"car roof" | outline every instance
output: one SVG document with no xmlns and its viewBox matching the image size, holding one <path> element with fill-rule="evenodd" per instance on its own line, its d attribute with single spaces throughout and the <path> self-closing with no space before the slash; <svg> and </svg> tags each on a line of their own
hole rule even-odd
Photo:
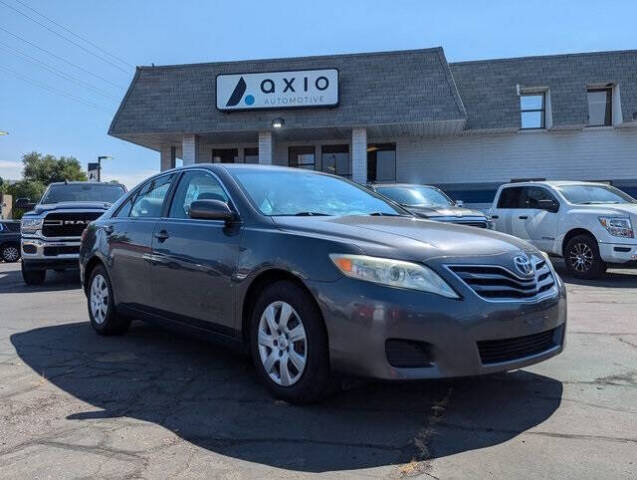
<svg viewBox="0 0 637 480">
<path fill-rule="evenodd" d="M 538 181 L 516 182 L 510 182 L 502 185 L 501 188 L 505 187 L 520 186 L 542 186 L 557 187 L 571 185 L 579 185 L 602 186 L 608 186 L 608 184 L 600 182 L 581 181 L 563 180 L 550 180 L 546 181 Z"/>
<path fill-rule="evenodd" d="M 92 185 L 107 186 L 111 185 L 116 186 L 124 186 L 123 184 L 119 183 L 104 182 L 88 181 L 69 181 L 65 182 L 53 182 L 49 184 L 49 186 L 58 185 Z"/>
</svg>

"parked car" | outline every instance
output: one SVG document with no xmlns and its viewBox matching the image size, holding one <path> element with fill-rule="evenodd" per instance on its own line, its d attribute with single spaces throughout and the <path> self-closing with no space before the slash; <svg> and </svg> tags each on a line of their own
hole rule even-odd
<svg viewBox="0 0 637 480">
<path fill-rule="evenodd" d="M 22 274 L 24 282 L 30 286 L 44 283 L 47 268 L 59 271 L 78 268 L 79 249 L 81 233 L 90 222 L 100 216 L 120 197 L 126 192 L 126 188 L 121 184 L 89 182 L 61 182 L 50 184 L 39 202 L 33 210 L 24 214 L 21 221 L 22 245 Z"/>
<path fill-rule="evenodd" d="M 16 221 L 4 220 L 0 220 L 0 260 L 7 262 L 17 262 L 20 258 L 20 223 Z"/>
<path fill-rule="evenodd" d="M 126 331 L 133 317 L 216 337 L 250 350 L 259 376 L 276 397 L 297 403 L 316 401 L 326 392 L 332 371 L 390 380 L 477 375 L 520 368 L 555 356 L 563 350 L 566 316 L 565 286 L 541 252 L 527 242 L 495 232 L 418 219 L 383 197 L 341 177 L 297 169 L 239 164 L 199 164 L 155 175 L 124 197 L 84 231 L 80 252 L 81 275 L 86 295 L 91 326 L 100 334 L 118 334 Z"/>
<path fill-rule="evenodd" d="M 633 224 L 637 222 L 637 200 L 617 188 L 601 183 L 565 181 L 543 181 L 505 184 L 498 189 L 491 211 L 496 230 L 513 235 L 528 241 L 541 250 L 553 255 L 564 257 L 567 270 L 576 277 L 588 279 L 601 276 L 610 264 L 628 265 L 637 263 L 637 242 L 635 238 Z"/>
<path fill-rule="evenodd" d="M 412 184 L 371 184 L 370 188 L 396 202 L 416 216 L 432 220 L 485 228 L 493 228 L 490 219 L 482 212 L 475 210 L 464 208 L 462 202 L 455 202 L 441 190 L 433 186 Z"/>
</svg>

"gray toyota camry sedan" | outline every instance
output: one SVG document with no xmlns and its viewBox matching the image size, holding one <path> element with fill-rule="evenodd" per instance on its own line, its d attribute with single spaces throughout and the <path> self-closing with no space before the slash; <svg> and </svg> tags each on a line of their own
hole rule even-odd
<svg viewBox="0 0 637 480">
<path fill-rule="evenodd" d="M 529 243 L 501 233 L 419 219 L 363 187 L 339 177 L 299 169 L 233 164 L 199 164 L 158 174 L 137 186 L 83 232 L 80 260 L 91 325 L 99 334 L 121 334 L 134 318 L 159 323 L 239 345 L 250 352 L 260 378 L 276 397 L 299 403 L 316 401 L 326 393 L 333 372 L 390 380 L 421 379 L 476 375 L 515 369 L 546 360 L 563 350 L 567 309 L 565 287 L 549 261 Z"/>
</svg>

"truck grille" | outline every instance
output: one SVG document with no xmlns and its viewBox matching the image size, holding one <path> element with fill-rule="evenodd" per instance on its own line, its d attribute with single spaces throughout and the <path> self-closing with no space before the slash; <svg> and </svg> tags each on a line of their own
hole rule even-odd
<svg viewBox="0 0 637 480">
<path fill-rule="evenodd" d="M 79 237 L 88 224 L 101 216 L 104 212 L 71 212 L 67 213 L 53 213 L 49 214 L 45 217 L 42 232 L 45 237 Z"/>
<path fill-rule="evenodd" d="M 533 300 L 543 296 L 548 292 L 552 290 L 555 284 L 555 280 L 545 260 L 533 256 L 534 268 L 534 274 L 528 278 L 519 277 L 504 267 L 498 266 L 449 266 L 450 270 L 454 273 L 479 296 L 488 300 Z"/>
<path fill-rule="evenodd" d="M 481 341 L 477 342 L 482 364 L 491 364 L 515 360 L 545 352 L 561 344 L 563 328 L 562 326 L 550 330 L 532 335 L 505 339 Z"/>
</svg>

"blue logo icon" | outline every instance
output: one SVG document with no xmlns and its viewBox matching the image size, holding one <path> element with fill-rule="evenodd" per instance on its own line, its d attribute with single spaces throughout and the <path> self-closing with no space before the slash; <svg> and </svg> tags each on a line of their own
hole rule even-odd
<svg viewBox="0 0 637 480">
<path fill-rule="evenodd" d="M 244 100 L 247 105 L 253 105 L 255 101 L 255 99 L 253 95 L 249 94 L 247 94 Z"/>
</svg>

